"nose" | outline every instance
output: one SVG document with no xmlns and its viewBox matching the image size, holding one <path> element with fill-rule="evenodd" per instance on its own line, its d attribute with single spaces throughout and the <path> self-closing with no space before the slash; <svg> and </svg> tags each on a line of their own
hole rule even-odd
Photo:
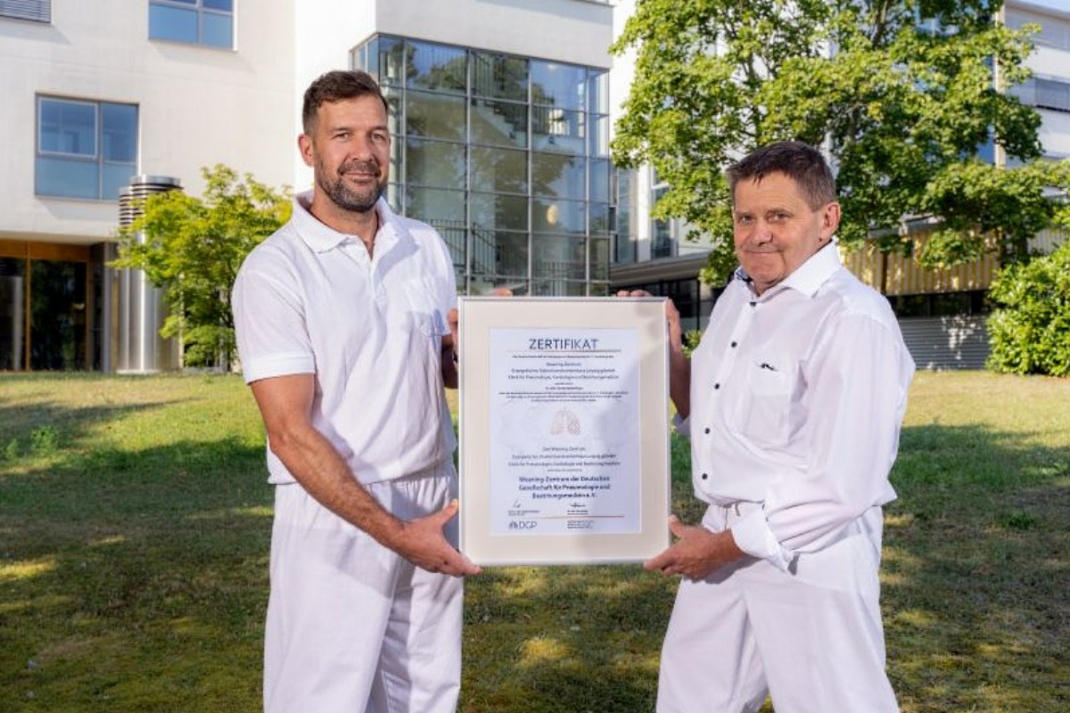
<svg viewBox="0 0 1070 713">
<path fill-rule="evenodd" d="M 759 219 L 754 222 L 751 238 L 753 242 L 760 244 L 769 242 L 772 238 L 772 231 L 768 222 L 763 219 Z"/>
</svg>

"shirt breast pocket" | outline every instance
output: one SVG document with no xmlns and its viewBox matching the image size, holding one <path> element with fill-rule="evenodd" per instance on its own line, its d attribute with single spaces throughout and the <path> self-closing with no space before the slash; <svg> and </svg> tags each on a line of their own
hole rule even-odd
<svg viewBox="0 0 1070 713">
<path fill-rule="evenodd" d="M 784 444 L 788 441 L 791 406 L 791 399 L 794 383 L 790 375 L 767 363 L 754 364 L 748 371 L 746 394 L 743 404 L 741 429 L 746 436 L 758 446 L 775 446 Z"/>
<path fill-rule="evenodd" d="M 437 300 L 436 282 L 428 279 L 411 279 L 400 284 L 400 295 L 394 317 L 395 323 L 413 332 L 417 332 L 429 337 L 440 337 L 450 333 L 446 318 Z"/>
</svg>

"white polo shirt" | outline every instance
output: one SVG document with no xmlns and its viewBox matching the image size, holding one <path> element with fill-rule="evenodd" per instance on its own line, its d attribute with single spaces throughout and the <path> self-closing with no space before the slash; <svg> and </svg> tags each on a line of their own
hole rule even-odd
<svg viewBox="0 0 1070 713">
<path fill-rule="evenodd" d="M 848 526 L 872 508 L 896 498 L 887 477 L 897 454 L 899 435 L 914 366 L 888 301 L 842 267 L 835 244 L 827 245 L 776 286 L 757 296 L 740 269 L 717 301 L 707 329 L 692 357 L 691 414 L 679 427 L 691 435 L 693 485 L 698 498 L 715 505 L 755 504 L 731 528 L 739 548 L 786 569 L 796 553 L 817 551 L 840 539 Z"/>
<path fill-rule="evenodd" d="M 293 374 L 315 374 L 312 423 L 333 445 L 362 484 L 392 479 L 434 468 L 453 456 L 455 442 L 441 377 L 441 338 L 448 333 L 447 313 L 456 303 L 455 277 L 449 250 L 435 230 L 426 224 L 394 214 L 381 198 L 376 207 L 381 222 L 372 259 L 358 237 L 341 234 L 320 223 L 308 210 L 312 192 L 297 195 L 291 220 L 246 256 L 231 293 L 238 350 L 246 382 Z M 291 483 L 295 480 L 269 447 L 267 457 L 271 483 Z"/>
</svg>

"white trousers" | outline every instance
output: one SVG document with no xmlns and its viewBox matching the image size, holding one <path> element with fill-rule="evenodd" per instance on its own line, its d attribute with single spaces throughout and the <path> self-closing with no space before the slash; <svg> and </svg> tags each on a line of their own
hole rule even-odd
<svg viewBox="0 0 1070 713">
<path fill-rule="evenodd" d="M 873 508 L 851 525 L 845 537 L 817 554 L 800 554 L 791 572 L 784 572 L 765 561 L 748 558 L 715 572 L 704 581 L 682 580 L 663 646 L 657 704 L 658 713 L 752 713 L 760 709 L 768 693 L 777 713 L 895 713 L 899 708 L 885 671 L 885 647 L 879 607 L 879 579 L 882 515 L 880 508 Z M 729 527 L 739 511 L 712 505 L 702 523 L 715 532 Z"/>
<path fill-rule="evenodd" d="M 462 579 L 421 570 L 321 506 L 297 484 L 276 486 L 270 572 L 271 584 L 265 635 L 264 703 L 266 713 L 452 713 L 456 710 L 461 668 Z M 412 519 L 440 509 L 456 494 L 456 477 L 451 463 L 433 473 L 374 484 L 367 489 L 388 510 L 402 519 Z"/>
</svg>

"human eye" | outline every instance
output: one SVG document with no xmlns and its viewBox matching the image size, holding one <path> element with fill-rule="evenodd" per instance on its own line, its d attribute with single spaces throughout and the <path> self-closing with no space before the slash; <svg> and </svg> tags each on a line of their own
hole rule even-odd
<svg viewBox="0 0 1070 713">
<path fill-rule="evenodd" d="M 734 217 L 736 225 L 741 226 L 747 226 L 753 223 L 753 217 L 749 214 L 743 214 L 737 213 Z"/>
<path fill-rule="evenodd" d="M 787 211 L 781 210 L 771 211 L 768 220 L 772 223 L 783 223 L 787 221 L 791 218 L 791 214 Z"/>
</svg>

